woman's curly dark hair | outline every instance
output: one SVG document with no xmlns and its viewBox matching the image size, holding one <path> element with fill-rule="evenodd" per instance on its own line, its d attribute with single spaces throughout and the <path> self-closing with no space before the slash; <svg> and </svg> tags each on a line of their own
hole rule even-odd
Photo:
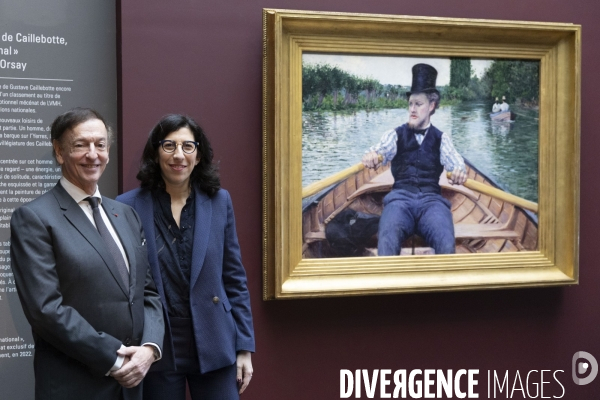
<svg viewBox="0 0 600 400">
<path fill-rule="evenodd" d="M 200 161 L 194 168 L 190 177 L 190 184 L 198 187 L 210 196 L 213 196 L 220 188 L 220 180 L 217 166 L 213 165 L 213 152 L 209 141 L 202 129 L 193 119 L 187 116 L 178 114 L 170 114 L 163 117 L 150 132 L 148 139 L 143 152 L 140 164 L 140 169 L 136 177 L 141 183 L 141 187 L 145 189 L 154 190 L 161 188 L 165 189 L 165 184 L 161 174 L 161 170 L 158 161 L 159 142 L 171 133 L 185 127 L 189 129 L 194 136 L 194 140 L 199 143 L 197 150 L 197 157 L 200 157 Z"/>
</svg>

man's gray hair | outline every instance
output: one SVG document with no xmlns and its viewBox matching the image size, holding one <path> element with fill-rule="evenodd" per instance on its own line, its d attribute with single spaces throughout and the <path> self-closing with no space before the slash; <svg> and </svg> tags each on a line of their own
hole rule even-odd
<svg viewBox="0 0 600 400">
<path fill-rule="evenodd" d="M 435 106 L 433 110 L 431 111 L 430 116 L 434 114 L 436 109 L 439 108 L 441 96 L 440 96 L 439 92 L 435 91 L 433 91 L 435 92 L 425 93 L 430 103 L 433 102 L 435 103 Z"/>
</svg>

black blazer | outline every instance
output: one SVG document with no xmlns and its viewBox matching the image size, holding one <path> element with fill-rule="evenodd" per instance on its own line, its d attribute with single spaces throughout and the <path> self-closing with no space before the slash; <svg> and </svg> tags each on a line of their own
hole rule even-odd
<svg viewBox="0 0 600 400">
<path fill-rule="evenodd" d="M 121 387 L 114 378 L 105 375 L 114 364 L 120 345 L 140 345 L 149 341 L 162 347 L 164 331 L 162 306 L 148 267 L 146 247 L 141 222 L 133 209 L 113 200 L 103 197 L 102 204 L 120 239 L 127 255 L 130 267 L 130 289 L 126 290 L 115 263 L 98 232 L 80 207 L 59 183 L 52 190 L 14 211 L 11 221 L 11 263 L 21 304 L 32 329 L 35 342 L 34 368 L 36 381 L 36 399 L 94 399 L 103 400 L 119 398 Z M 124 399 L 141 399 L 141 385 L 132 389 L 124 389 Z"/>
</svg>

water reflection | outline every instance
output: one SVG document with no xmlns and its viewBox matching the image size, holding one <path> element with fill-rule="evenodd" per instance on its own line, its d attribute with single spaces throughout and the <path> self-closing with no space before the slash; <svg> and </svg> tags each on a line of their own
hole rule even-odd
<svg viewBox="0 0 600 400">
<path fill-rule="evenodd" d="M 452 135 L 454 144 L 458 151 L 482 172 L 491 178 L 507 191 L 536 202 L 538 201 L 538 150 L 539 114 L 538 110 L 522 109 L 511 105 L 513 112 L 517 114 L 516 122 L 491 122 L 486 104 L 473 102 L 439 108 L 432 117 L 432 123 L 441 130 Z M 373 112 L 359 111 L 353 114 L 344 115 L 331 113 L 303 112 L 303 169 L 303 186 L 322 179 L 343 169 L 358 163 L 366 150 L 378 141 L 385 132 L 402 124 L 408 119 L 407 109 L 395 109 Z"/>
</svg>

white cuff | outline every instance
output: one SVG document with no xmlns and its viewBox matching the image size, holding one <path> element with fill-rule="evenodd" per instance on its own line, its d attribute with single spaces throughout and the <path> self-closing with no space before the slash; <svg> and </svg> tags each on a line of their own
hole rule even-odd
<svg viewBox="0 0 600 400">
<path fill-rule="evenodd" d="M 117 371 L 118 370 L 122 367 L 124 360 L 124 356 L 118 355 L 117 353 L 117 358 L 114 364 L 111 368 L 106 374 L 106 376 L 109 376 L 111 372 Z M 122 344 L 119 350 L 123 349 L 126 347 L 123 345 Z"/>
<path fill-rule="evenodd" d="M 160 348 L 157 344 L 150 342 L 145 342 L 147 343 L 143 343 L 142 346 L 151 346 L 155 348 L 156 350 L 155 355 L 157 356 L 155 360 L 154 360 L 155 362 L 161 359 L 162 357 L 162 352 Z"/>
</svg>

